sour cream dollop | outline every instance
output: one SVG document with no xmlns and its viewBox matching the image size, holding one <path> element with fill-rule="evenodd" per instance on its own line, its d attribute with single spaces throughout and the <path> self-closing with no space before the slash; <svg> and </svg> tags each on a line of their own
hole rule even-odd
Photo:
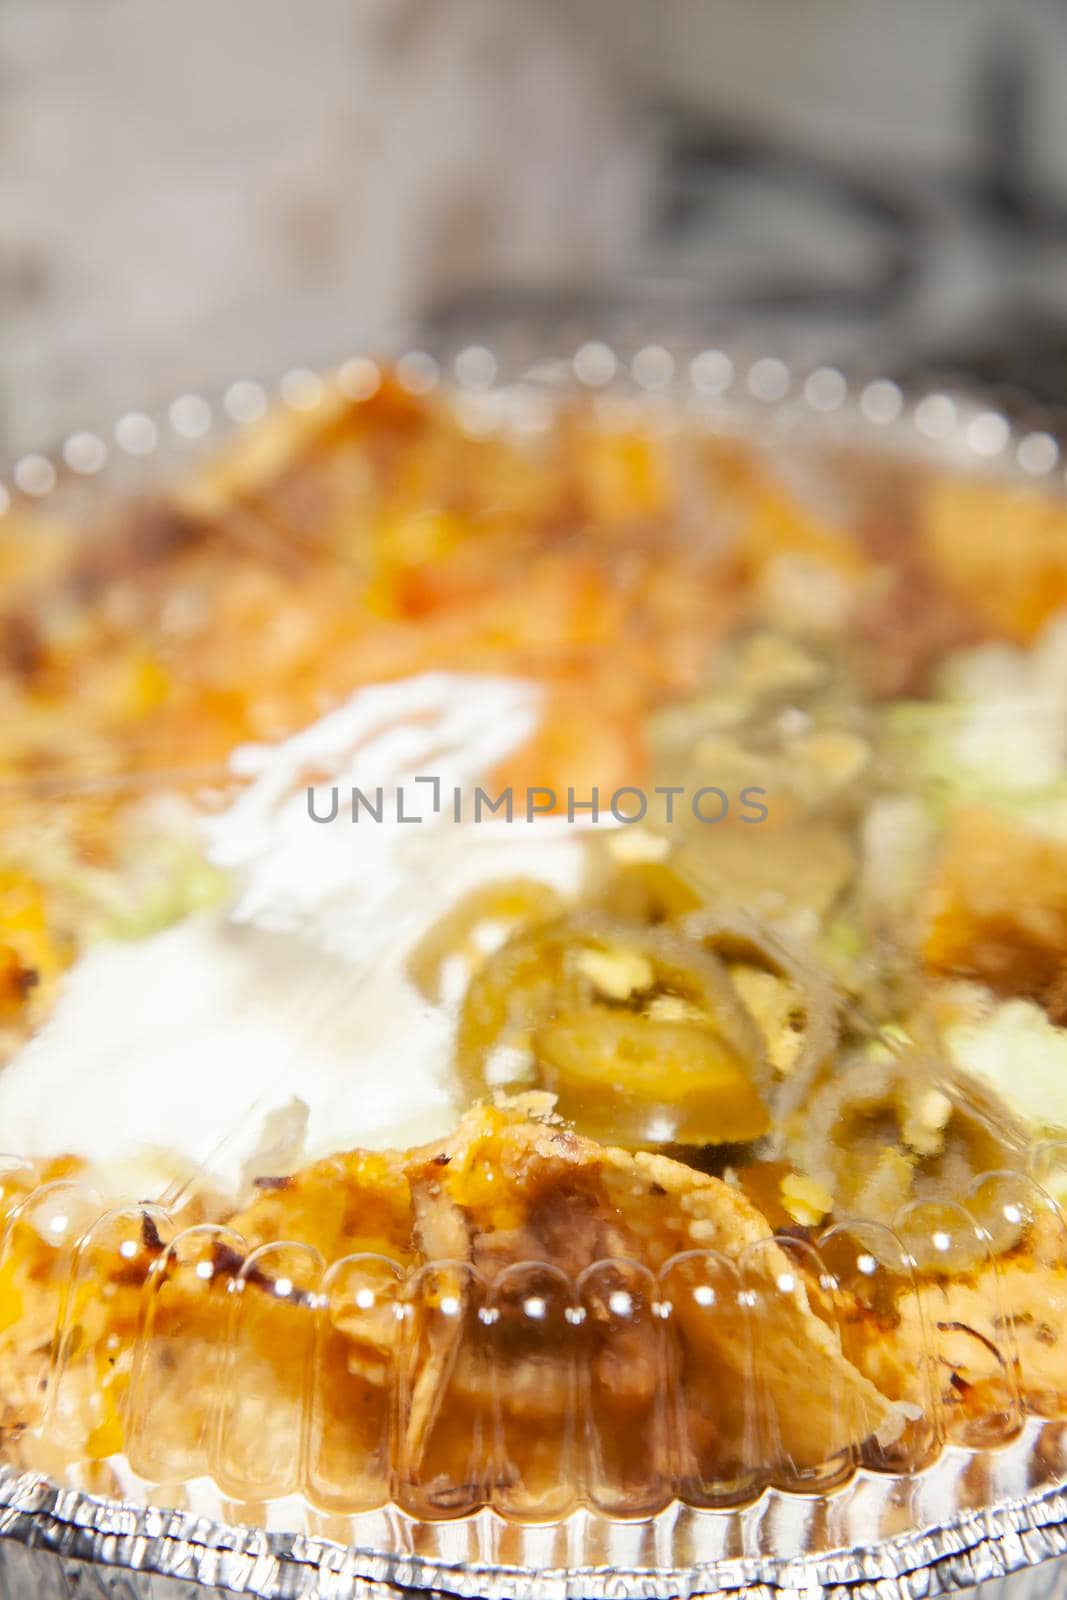
<svg viewBox="0 0 1067 1600">
<path fill-rule="evenodd" d="M 456 789 L 467 793 L 528 739 L 541 717 L 538 687 L 506 678 L 431 674 L 362 690 L 319 721 L 275 746 L 244 746 L 233 754 L 233 769 L 248 783 L 227 811 L 199 821 L 207 858 L 232 874 L 236 894 L 228 909 L 199 914 L 138 942 L 103 941 L 89 948 L 72 968 L 52 1017 L 0 1077 L 0 1146 L 24 1156 L 72 1152 L 94 1163 L 97 1186 L 122 1199 L 159 1198 L 195 1174 L 232 1190 L 289 1107 L 309 1158 L 346 1146 L 412 1144 L 448 1132 L 460 1110 L 450 1068 L 453 1015 L 426 1002 L 406 977 L 406 960 L 414 940 L 468 891 L 497 877 L 522 875 L 566 893 L 577 888 L 584 866 L 583 834 L 559 818 L 456 824 L 450 798 Z M 372 795 L 383 790 L 382 820 L 352 819 L 351 789 Z M 314 821 L 329 814 L 335 785 L 340 797 L 333 821 Z M 396 790 L 403 790 L 402 814 L 416 823 L 397 820 Z"/>
</svg>

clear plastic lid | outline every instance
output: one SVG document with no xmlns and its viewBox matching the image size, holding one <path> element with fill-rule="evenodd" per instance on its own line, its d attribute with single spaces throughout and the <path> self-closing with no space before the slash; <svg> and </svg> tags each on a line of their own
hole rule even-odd
<svg viewBox="0 0 1067 1600">
<path fill-rule="evenodd" d="M 857 407 L 824 371 L 800 379 L 764 359 L 738 377 L 724 354 L 643 349 L 624 375 L 613 352 L 588 344 L 569 367 L 503 380 L 487 350 L 462 351 L 451 384 L 427 355 L 286 376 L 277 410 L 249 383 L 226 391 L 229 437 L 197 396 L 120 425 L 121 472 L 95 435 L 19 465 L 0 537 L 6 597 L 0 620 L 0 915 L 1 1334 L 4 1461 L 88 1489 L 274 1522 L 395 1512 L 411 1527 L 490 1509 L 508 1522 L 560 1524 L 580 1509 L 610 1521 L 752 1506 L 766 1490 L 825 1497 L 860 1475 L 888 1482 L 935 1470 L 949 1448 L 981 1455 L 1065 1411 L 1063 1131 L 1067 1126 L 1067 514 L 1035 434 L 1017 445 L 1018 472 L 982 470 L 991 417 L 870 385 Z"/>
</svg>

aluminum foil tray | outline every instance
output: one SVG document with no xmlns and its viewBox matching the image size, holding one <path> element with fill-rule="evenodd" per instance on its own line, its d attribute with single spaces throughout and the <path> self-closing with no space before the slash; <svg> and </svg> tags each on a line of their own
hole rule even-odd
<svg viewBox="0 0 1067 1600">
<path fill-rule="evenodd" d="M 355 1257 L 325 1269 L 312 1250 L 270 1245 L 249 1257 L 241 1239 L 206 1225 L 187 1230 L 165 1206 L 108 1210 L 78 1183 L 46 1178 L 15 1154 L 3 1173 L 18 1195 L 0 1237 L 0 1265 L 20 1224 L 62 1235 L 69 1277 L 58 1324 L 39 1354 L 45 1443 L 62 1444 L 76 1411 L 79 1379 L 100 1354 L 76 1323 L 100 1268 L 150 1247 L 174 1268 L 146 1284 L 132 1397 L 126 1499 L 104 1494 L 76 1473 L 61 1484 L 40 1464 L 0 1470 L 0 1589 L 13 1594 L 363 1596 L 413 1590 L 469 1596 L 585 1597 L 860 1593 L 892 1600 L 980 1587 L 989 1595 L 1054 1594 L 1067 1584 L 1067 1469 L 1063 1396 L 1023 1409 L 1009 1307 L 990 1305 L 981 1338 L 990 1351 L 984 1411 L 964 1422 L 936 1401 L 887 1448 L 875 1442 L 801 1470 L 778 1448 L 778 1420 L 761 1376 L 761 1322 L 796 1292 L 791 1274 L 761 1275 L 757 1251 L 737 1267 L 712 1252 L 691 1252 L 655 1277 L 631 1263 L 600 1262 L 571 1282 L 534 1261 L 511 1269 L 507 1290 L 443 1260 L 405 1278 L 378 1258 Z M 795 374 L 774 358 L 645 346 L 623 364 L 608 346 L 589 341 L 573 355 L 513 371 L 482 347 L 401 357 L 397 369 L 416 393 L 450 381 L 475 433 L 501 412 L 529 427 L 573 383 L 656 413 L 679 408 L 714 425 L 880 461 L 974 470 L 1060 492 L 1058 444 L 1043 429 L 1014 433 L 997 412 L 946 393 L 909 397 L 880 379 L 852 391 L 837 371 Z M 575 1403 L 555 1448 L 560 1495 L 535 1522 L 523 1522 L 487 1464 L 506 1447 L 507 1411 L 497 1382 L 486 1382 L 484 1463 L 463 1481 L 443 1485 L 417 1461 L 406 1462 L 400 1489 L 388 1478 L 428 1327 L 443 1314 L 445 1278 L 492 1375 L 501 1338 L 525 1318 L 551 1315 L 574 1332 Z M 742 1328 L 751 1374 L 736 1460 L 727 1479 L 704 1479 L 680 1436 L 687 1419 L 678 1366 L 668 1364 L 639 1421 L 647 1470 L 644 1502 L 619 1521 L 607 1414 L 612 1397 L 581 1373 L 581 1326 L 590 1314 L 606 1319 L 622 1343 L 637 1321 L 652 1324 L 663 1347 L 683 1336 L 673 1312 L 682 1297 Z M 893 1231 L 867 1222 L 842 1223 L 811 1243 L 783 1236 L 779 1247 L 824 1288 L 831 1321 L 837 1285 L 877 1298 L 884 1274 L 914 1283 L 914 1265 L 957 1241 L 981 1253 L 991 1203 L 1018 1225 L 1050 1220 L 1067 1263 L 1067 1221 L 1048 1189 L 1061 1193 L 1067 1150 L 1042 1145 L 1025 1173 L 985 1176 L 966 1192 L 908 1208 Z M 0 493 L 47 507 L 129 492 L 194 459 L 229 430 L 257 420 L 267 401 L 262 385 L 241 380 L 216 399 L 184 395 L 158 415 L 127 413 L 109 439 L 87 431 L 70 437 L 59 454 L 23 457 Z M 327 1308 L 338 1294 L 393 1307 L 409 1331 L 381 1409 L 382 1473 L 359 1497 L 333 1495 L 315 1406 Z M 157 1363 L 151 1336 L 156 1295 L 183 1273 L 205 1296 L 220 1286 L 232 1305 L 216 1356 L 205 1429 L 193 1456 L 168 1457 L 166 1363 Z M 242 1342 L 253 1320 L 306 1343 L 307 1381 L 292 1413 L 271 1418 L 241 1407 Z M 282 401 L 299 411 L 315 409 L 322 387 L 311 372 L 288 372 L 280 382 Z M 922 1362 L 937 1367 L 940 1341 L 959 1328 L 947 1282 L 943 1317 L 925 1331 Z M 341 366 L 342 379 L 358 389 L 370 367 L 362 358 Z M 168 1509 L 163 1483 L 185 1482 L 184 1509 Z"/>
</svg>

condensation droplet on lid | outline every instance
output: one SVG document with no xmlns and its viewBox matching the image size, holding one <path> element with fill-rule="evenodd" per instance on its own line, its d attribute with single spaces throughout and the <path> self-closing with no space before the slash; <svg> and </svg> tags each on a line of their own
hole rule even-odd
<svg viewBox="0 0 1067 1600">
<path fill-rule="evenodd" d="M 674 359 L 670 352 L 662 346 L 652 345 L 643 348 L 636 353 L 631 364 L 631 372 L 635 382 L 641 387 L 648 390 L 656 390 L 666 388 L 674 375 L 675 365 Z"/>
<path fill-rule="evenodd" d="M 490 436 L 502 421 L 496 402 L 496 396 L 484 390 L 468 390 L 455 396 L 454 407 L 457 421 L 463 432 L 471 438 L 481 439 Z"/>
<path fill-rule="evenodd" d="M 728 389 L 734 378 L 734 366 L 730 358 L 723 351 L 708 349 L 694 357 L 690 365 L 690 377 L 694 386 L 700 393 L 710 396 L 721 395 Z"/>
<path fill-rule="evenodd" d="M 107 457 L 107 447 L 103 439 L 91 432 L 80 431 L 70 435 L 63 446 L 63 454 L 66 464 L 74 471 L 80 474 L 91 475 L 101 470 L 105 464 Z"/>
<path fill-rule="evenodd" d="M 511 392 L 509 408 L 509 422 L 516 432 L 530 437 L 548 431 L 552 424 L 554 413 L 552 401 L 547 395 L 538 392 L 530 386 L 522 386 Z"/>
<path fill-rule="evenodd" d="M 54 489 L 56 482 L 56 471 L 51 461 L 46 457 L 38 454 L 30 454 L 20 459 L 15 466 L 13 475 L 16 486 L 25 494 L 35 496 L 43 496 L 48 494 Z"/>
<path fill-rule="evenodd" d="M 226 390 L 223 401 L 226 412 L 234 421 L 247 424 L 255 421 L 263 416 L 267 408 L 267 400 L 265 392 L 261 385 L 251 380 L 235 380 Z"/>
<path fill-rule="evenodd" d="M 820 412 L 827 412 L 837 409 L 844 404 L 847 397 L 847 383 L 842 373 L 836 369 L 825 366 L 810 373 L 804 383 L 804 395 L 809 407 Z"/>
<path fill-rule="evenodd" d="M 207 401 L 201 396 L 193 394 L 186 394 L 175 398 L 169 409 L 169 418 L 173 429 L 181 438 L 192 439 L 203 437 L 211 427 L 211 409 Z"/>
<path fill-rule="evenodd" d="M 768 403 L 782 399 L 788 390 L 790 378 L 789 369 L 782 360 L 772 357 L 764 357 L 755 361 L 749 371 L 747 382 L 750 393 L 757 399 Z"/>
<path fill-rule="evenodd" d="M 492 387 L 497 371 L 496 358 L 487 347 L 479 345 L 472 345 L 463 349 L 456 355 L 453 365 L 455 376 L 458 382 L 465 387 L 477 390 L 484 390 Z"/>
<path fill-rule="evenodd" d="M 310 411 L 320 404 L 324 396 L 325 388 L 322 378 L 309 368 L 292 368 L 282 377 L 279 387 L 279 391 L 284 402 L 292 409 L 302 411 Z"/>
<path fill-rule="evenodd" d="M 901 414 L 903 407 L 903 398 L 899 385 L 887 379 L 879 379 L 871 382 L 863 390 L 860 399 L 860 408 L 867 420 L 880 424 L 887 424 L 896 420 Z"/>
<path fill-rule="evenodd" d="M 1017 459 L 1021 468 L 1028 473 L 1039 476 L 1051 472 L 1058 463 L 1060 452 L 1059 445 L 1053 436 L 1046 432 L 1035 432 L 1029 434 L 1020 441 L 1017 451 Z"/>
<path fill-rule="evenodd" d="M 975 453 L 985 457 L 994 457 L 1006 447 L 1010 437 L 1010 430 L 1006 419 L 998 413 L 990 411 L 981 413 L 972 419 L 967 428 L 967 442 Z"/>
<path fill-rule="evenodd" d="M 580 383 L 591 387 L 603 386 L 612 380 L 617 370 L 617 362 L 614 352 L 604 343 L 597 341 L 591 341 L 582 345 L 575 354 L 572 365 L 575 376 Z"/>
<path fill-rule="evenodd" d="M 380 371 L 376 363 L 367 357 L 354 357 L 344 362 L 338 370 L 337 377 L 338 386 L 346 398 L 357 401 L 363 401 L 371 398 L 379 389 L 381 381 Z"/>
<path fill-rule="evenodd" d="M 946 394 L 931 394 L 924 397 L 916 407 L 914 415 L 915 425 L 919 432 L 929 439 L 944 439 L 951 433 L 957 422 L 957 408 L 955 402 Z"/>
<path fill-rule="evenodd" d="M 126 453 L 136 456 L 143 456 L 153 452 L 158 442 L 158 429 L 154 421 L 142 412 L 130 412 L 121 417 L 115 425 L 115 440 Z"/>
<path fill-rule="evenodd" d="M 426 394 L 434 389 L 439 379 L 439 367 L 435 359 L 424 351 L 411 351 L 401 357 L 397 364 L 396 370 L 397 382 L 409 393 L 416 396 Z"/>
</svg>

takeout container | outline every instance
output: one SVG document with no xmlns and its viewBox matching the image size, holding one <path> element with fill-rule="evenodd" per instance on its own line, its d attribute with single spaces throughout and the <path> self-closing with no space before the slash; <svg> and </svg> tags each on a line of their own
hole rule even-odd
<svg viewBox="0 0 1067 1600">
<path fill-rule="evenodd" d="M 379 1256 L 324 1262 L 305 1246 L 270 1245 L 248 1258 L 242 1239 L 222 1229 L 185 1225 L 179 1205 L 110 1208 L 77 1180 L 48 1182 L 16 1152 L 4 1170 L 7 1197 L 0 1263 L 20 1226 L 47 1233 L 65 1289 L 54 1334 L 39 1353 L 45 1419 L 20 1464 L 0 1473 L 0 1573 L 13 1589 L 32 1581 L 45 1594 L 87 1581 L 158 1597 L 197 1588 L 259 1595 L 360 1594 L 419 1588 L 461 1594 L 670 1596 L 724 1590 L 842 1591 L 870 1584 L 889 1596 L 970 1586 L 1020 1573 L 1067 1550 L 1066 1396 L 1049 1395 L 1029 1414 L 1021 1403 L 1010 1305 L 991 1305 L 978 1337 L 987 1353 L 982 1414 L 962 1416 L 937 1380 L 943 1342 L 958 1335 L 951 1277 L 943 1280 L 944 1316 L 924 1328 L 917 1362 L 928 1378 L 930 1403 L 893 1444 L 846 1448 L 820 1462 L 793 1460 L 762 1372 L 762 1332 L 798 1288 L 791 1273 L 770 1284 L 755 1257 L 734 1264 L 710 1251 L 687 1251 L 655 1276 L 631 1263 L 599 1262 L 572 1281 L 536 1262 L 518 1264 L 493 1284 L 443 1261 L 407 1274 Z M 474 435 L 504 425 L 537 431 L 575 386 L 665 429 L 675 421 L 774 440 L 791 475 L 819 495 L 834 481 L 824 462 L 854 460 L 868 470 L 973 470 L 1063 493 L 1056 442 L 1042 430 L 1016 434 L 996 412 L 947 393 L 910 398 L 880 379 L 852 391 L 836 371 L 795 374 L 774 358 L 645 346 L 627 358 L 592 340 L 564 358 L 512 370 L 484 348 L 402 356 L 396 370 L 415 393 L 448 383 Z M 991 1203 L 1020 1226 L 1040 1214 L 1056 1219 L 1067 1261 L 1067 1220 L 1050 1193 L 1065 1157 L 1048 1145 L 1034 1152 L 1028 1170 L 980 1179 L 970 1192 L 910 1206 L 891 1230 L 871 1222 L 842 1223 L 809 1242 L 783 1237 L 781 1247 L 820 1294 L 820 1312 L 847 1354 L 851 1335 L 834 1297 L 840 1285 L 876 1304 L 888 1280 L 906 1297 L 933 1252 L 962 1248 L 981 1261 Z M 9 490 L 32 506 L 84 508 L 177 474 L 231 430 L 255 424 L 267 399 L 261 385 L 239 380 L 216 400 L 183 395 L 158 417 L 136 412 L 119 420 L 114 443 L 98 434 L 75 434 L 56 457 L 30 456 L 15 465 Z M 100 1471 L 64 1466 L 100 1419 L 85 1402 L 85 1376 L 101 1358 L 79 1316 L 102 1275 L 148 1250 L 162 1264 L 145 1282 L 126 1427 L 130 1457 L 101 1488 Z M 402 1329 L 375 1425 L 378 1443 L 358 1484 L 337 1469 L 322 1403 L 322 1374 L 330 1360 L 331 1312 L 340 1303 L 383 1309 Z M 442 1316 L 459 1317 L 485 1371 L 484 1405 L 465 1472 L 443 1479 L 431 1434 L 419 1459 L 397 1458 L 426 1337 Z M 551 1446 L 550 1494 L 508 1473 L 510 1421 L 503 1352 L 516 1335 L 533 1342 L 545 1324 L 562 1348 L 574 1395 Z M 178 1396 L 154 1325 L 176 1282 L 217 1303 L 198 1437 L 168 1433 Z M 636 1326 L 651 1334 L 663 1365 L 627 1448 L 613 1422 L 611 1386 L 583 1361 L 584 1328 L 593 1317 L 623 1351 Z M 741 1395 L 723 1395 L 712 1461 L 689 1434 L 685 1384 L 699 1385 L 697 1323 L 724 1318 L 752 1376 Z M 301 1350 L 304 1380 L 292 1409 L 265 1418 L 243 1371 L 251 1340 L 279 1338 Z M 282 403 L 312 415 L 326 392 L 310 372 L 282 378 Z M 342 365 L 339 380 L 356 396 L 373 371 L 362 358 Z M 47 776 L 52 802 L 94 776 L 61 770 Z M 724 1471 L 721 1438 L 728 1410 L 733 1439 Z"/>
</svg>

